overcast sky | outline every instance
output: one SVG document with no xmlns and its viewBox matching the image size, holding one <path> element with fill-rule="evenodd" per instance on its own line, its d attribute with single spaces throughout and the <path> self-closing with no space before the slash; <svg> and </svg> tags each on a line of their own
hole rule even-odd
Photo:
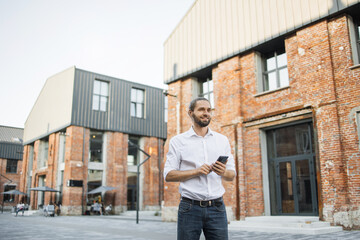
<svg viewBox="0 0 360 240">
<path fill-rule="evenodd" d="M 196 0 L 0 0 L 0 125 L 19 127 L 23 128 L 26 120 L 47 78 L 72 66 L 82 69 L 114 77 L 162 88 L 167 88 L 163 83 L 163 44 L 173 30 Z"/>
</svg>

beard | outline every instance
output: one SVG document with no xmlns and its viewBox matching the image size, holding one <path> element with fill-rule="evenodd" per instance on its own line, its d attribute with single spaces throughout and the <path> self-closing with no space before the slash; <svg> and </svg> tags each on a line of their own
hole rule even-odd
<svg viewBox="0 0 360 240">
<path fill-rule="evenodd" d="M 191 116 L 195 123 L 201 127 L 205 127 L 209 125 L 211 120 L 211 117 L 209 117 L 206 121 L 202 121 L 201 119 L 197 117 L 193 114 L 191 115 L 193 116 Z"/>
</svg>

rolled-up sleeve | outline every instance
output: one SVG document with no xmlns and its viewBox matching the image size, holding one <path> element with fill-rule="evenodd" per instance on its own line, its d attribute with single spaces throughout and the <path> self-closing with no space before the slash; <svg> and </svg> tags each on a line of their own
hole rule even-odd
<svg viewBox="0 0 360 240">
<path fill-rule="evenodd" d="M 176 141 L 173 137 L 170 141 L 169 146 L 169 150 L 166 156 L 166 160 L 164 168 L 164 178 L 166 181 L 166 177 L 169 172 L 173 170 L 179 170 L 180 168 L 180 155 L 179 148 L 178 150 L 175 143 Z"/>
<path fill-rule="evenodd" d="M 234 158 L 232 154 L 231 153 L 231 147 L 229 142 L 227 138 L 226 139 L 226 150 L 225 150 L 227 154 L 225 155 L 229 156 L 228 163 L 227 161 L 226 168 L 228 170 L 233 170 L 235 173 L 236 176 L 236 171 Z"/>
</svg>

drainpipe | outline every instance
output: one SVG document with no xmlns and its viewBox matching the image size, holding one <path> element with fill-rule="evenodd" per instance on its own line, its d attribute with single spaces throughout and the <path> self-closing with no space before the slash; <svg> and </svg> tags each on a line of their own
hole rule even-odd
<svg viewBox="0 0 360 240">
<path fill-rule="evenodd" d="M 159 177 L 159 205 L 161 209 L 162 193 L 162 181 L 161 164 L 161 141 L 162 140 L 158 139 L 158 161 Z"/>
<path fill-rule="evenodd" d="M 85 145 L 85 128 L 83 128 L 83 140 L 82 155 L 82 161 L 83 173 L 84 171 L 84 161 Z M 83 183 L 82 185 L 82 199 L 81 204 L 82 210 L 82 214 L 84 214 L 84 185 Z M 84 181 L 82 182 L 84 183 Z"/>
<path fill-rule="evenodd" d="M 239 174 L 238 172 L 236 175 L 236 219 L 239 220 L 240 220 L 240 200 L 241 202 L 239 186 L 240 182 L 239 178 Z M 237 171 L 237 173 L 239 169 L 238 156 L 238 139 L 237 128 L 237 124 L 234 124 L 234 129 L 235 147 L 235 166 Z"/>
</svg>

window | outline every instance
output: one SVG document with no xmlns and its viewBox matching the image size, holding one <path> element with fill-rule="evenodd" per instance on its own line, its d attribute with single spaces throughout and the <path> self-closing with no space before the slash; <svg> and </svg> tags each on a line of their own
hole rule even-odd
<svg viewBox="0 0 360 240">
<path fill-rule="evenodd" d="M 65 161 L 66 145 L 66 133 L 60 133 L 59 148 L 59 153 L 58 160 L 59 158 L 59 163 L 64 163 Z"/>
<path fill-rule="evenodd" d="M 58 189 L 60 192 L 56 194 L 56 201 L 58 202 L 62 202 L 62 197 L 63 187 L 64 175 L 64 171 L 60 171 L 60 173 L 58 185 Z"/>
<path fill-rule="evenodd" d="M 29 149 L 28 161 L 27 184 L 27 192 L 28 196 L 30 196 L 30 192 L 32 176 L 33 167 L 34 155 L 34 145 L 32 144 L 29 145 Z M 27 198 L 26 197 L 28 205 L 30 202 L 30 198 Z"/>
<path fill-rule="evenodd" d="M 45 203 L 45 192 L 41 191 L 42 192 L 38 191 L 35 196 L 37 195 L 38 201 L 37 200 L 38 207 L 43 207 Z M 38 185 L 39 187 L 47 185 L 46 184 L 46 175 L 39 175 L 38 180 Z M 35 178 L 36 180 L 36 175 Z"/>
<path fill-rule="evenodd" d="M 109 87 L 109 83 L 102 81 L 95 80 L 94 82 L 93 97 L 93 110 L 106 111 L 107 111 L 108 99 L 109 93 L 108 95 Z"/>
<path fill-rule="evenodd" d="M 98 186 L 99 188 L 102 184 L 103 172 L 102 170 L 97 170 L 89 169 L 88 172 L 88 192 L 97 188 Z"/>
<path fill-rule="evenodd" d="M 134 117 L 140 118 L 144 118 L 144 101 L 145 91 L 140 89 L 132 88 L 131 91 L 131 116 Z"/>
<path fill-rule="evenodd" d="M 289 85 L 289 79 L 287 67 L 287 57 L 285 51 L 276 51 L 262 56 L 262 67 L 263 65 L 262 83 L 263 91 L 269 91 L 274 90 L 278 88 L 284 87 Z"/>
<path fill-rule="evenodd" d="M 199 96 L 202 97 L 204 97 L 209 100 L 210 103 L 212 108 L 214 108 L 214 101 L 213 84 L 213 80 L 212 80 L 208 78 L 205 81 L 201 82 L 200 83 L 200 92 Z"/>
<path fill-rule="evenodd" d="M 353 64 L 356 65 L 360 64 L 360 17 L 354 16 L 353 17 L 349 16 L 348 20 L 349 26 L 350 41 L 352 52 Z"/>
<path fill-rule="evenodd" d="M 29 149 L 28 162 L 28 172 L 29 176 L 31 175 L 31 171 L 34 169 L 32 169 L 33 167 L 34 151 L 34 147 L 33 145 L 29 145 Z"/>
<path fill-rule="evenodd" d="M 356 112 L 356 120 L 358 133 L 359 144 L 360 142 L 360 111 L 358 112 Z"/>
<path fill-rule="evenodd" d="M 103 137 L 103 133 L 101 132 L 91 131 L 90 134 L 90 142 L 89 161 L 92 162 L 102 162 L 102 155 Z"/>
<path fill-rule="evenodd" d="M 7 162 L 6 169 L 6 173 L 17 173 L 17 165 L 18 161 L 16 160 L 8 159 Z"/>
<path fill-rule="evenodd" d="M 48 155 L 48 151 L 49 145 L 48 140 L 44 140 L 40 141 L 40 143 L 38 157 L 38 168 L 42 168 L 47 166 Z"/>
<path fill-rule="evenodd" d="M 357 19 L 355 23 L 356 40 L 357 46 L 358 59 L 360 62 L 360 19 Z"/>
<path fill-rule="evenodd" d="M 168 122 L 168 98 L 166 95 L 164 99 L 165 100 L 164 103 L 164 121 L 167 122 Z"/>
<path fill-rule="evenodd" d="M 3 194 L 3 201 L 6 202 L 14 202 L 15 196 L 16 195 L 10 194 L 12 195 L 8 194 Z M 12 185 L 5 185 L 4 188 L 4 192 L 11 191 L 11 190 L 15 190 L 16 188 L 16 186 Z"/>
<path fill-rule="evenodd" d="M 138 162 L 138 156 L 139 158 L 138 151 L 138 147 L 137 149 L 136 145 L 139 146 L 139 139 L 136 137 L 129 137 L 129 140 L 132 141 L 128 143 L 128 156 L 127 158 L 128 166 L 137 166 Z"/>
</svg>

